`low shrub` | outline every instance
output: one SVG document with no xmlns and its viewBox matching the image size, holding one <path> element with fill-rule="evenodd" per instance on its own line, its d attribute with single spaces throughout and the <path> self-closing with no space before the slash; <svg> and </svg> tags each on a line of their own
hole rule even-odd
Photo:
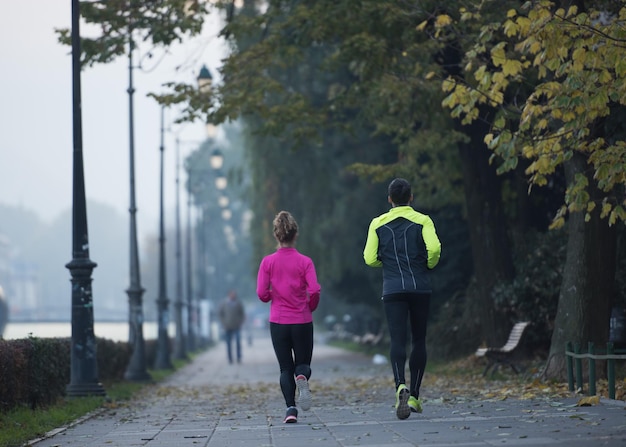
<svg viewBox="0 0 626 447">
<path fill-rule="evenodd" d="M 33 409 L 39 406 L 45 406 L 55 402 L 59 398 L 65 394 L 65 390 L 70 378 L 70 352 L 68 339 L 38 338 L 31 337 L 26 340 L 30 343 L 30 349 L 28 363 L 28 374 L 24 376 L 28 381 L 26 385 L 28 390 L 27 403 Z"/>
<path fill-rule="evenodd" d="M 14 407 L 19 403 L 26 400 L 27 392 L 27 384 L 25 379 L 28 375 L 28 363 L 30 356 L 30 343 L 26 340 L 20 340 L 10 341 L 0 340 L 0 412 Z"/>
<path fill-rule="evenodd" d="M 9 340 L 0 340 L 0 411 L 4 412 L 21 405 L 27 406 L 33 409 L 50 405 L 66 395 L 66 389 L 71 379 L 71 338 L 42 338 L 30 337 L 25 339 Z M 96 338 L 96 347 L 98 379 L 103 382 L 113 382 L 122 380 L 131 355 L 131 348 L 127 342 L 116 342 L 106 339 Z"/>
</svg>

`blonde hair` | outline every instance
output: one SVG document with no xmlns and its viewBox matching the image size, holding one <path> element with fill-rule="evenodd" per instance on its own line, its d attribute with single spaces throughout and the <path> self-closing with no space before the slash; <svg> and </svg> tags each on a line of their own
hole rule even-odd
<svg viewBox="0 0 626 447">
<path fill-rule="evenodd" d="M 292 215 L 286 211 L 280 211 L 275 217 L 273 221 L 273 232 L 274 236 L 279 243 L 284 243 L 288 244 L 293 242 L 298 232 L 298 224 Z"/>
</svg>

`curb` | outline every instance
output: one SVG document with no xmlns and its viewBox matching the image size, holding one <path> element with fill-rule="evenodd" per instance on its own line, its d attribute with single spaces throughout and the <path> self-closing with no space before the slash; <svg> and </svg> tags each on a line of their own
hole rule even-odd
<svg viewBox="0 0 626 447">
<path fill-rule="evenodd" d="M 51 430 L 47 432 L 42 436 L 38 438 L 28 441 L 21 446 L 23 447 L 34 447 L 37 443 L 50 438 L 86 421 L 103 413 L 107 411 L 108 409 L 104 407 L 101 408 L 86 414 L 71 422 L 61 427 Z"/>
</svg>

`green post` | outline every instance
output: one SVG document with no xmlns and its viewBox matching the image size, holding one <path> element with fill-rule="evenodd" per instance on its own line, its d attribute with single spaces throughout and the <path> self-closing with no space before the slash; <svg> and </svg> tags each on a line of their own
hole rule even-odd
<svg viewBox="0 0 626 447">
<path fill-rule="evenodd" d="M 577 357 L 575 360 L 576 370 L 576 380 L 577 390 L 580 390 L 582 392 L 583 388 L 582 369 L 582 359 Z M 580 354 L 580 345 L 577 341 L 574 345 L 574 353 L 578 355 Z"/>
<path fill-rule="evenodd" d="M 615 399 L 615 359 L 610 358 L 607 361 L 607 365 L 608 387 L 609 399 Z M 607 342 L 607 356 L 612 356 L 614 353 L 614 346 L 612 342 Z"/>
<path fill-rule="evenodd" d="M 573 361 L 571 356 L 566 354 L 567 373 L 568 377 L 568 383 L 569 391 L 573 392 L 574 390 L 573 364 Z M 566 352 L 573 352 L 572 343 L 567 341 L 566 346 Z"/>
<path fill-rule="evenodd" d="M 589 367 L 589 396 L 596 396 L 596 367 L 595 358 L 592 357 L 595 355 L 594 346 L 594 342 L 588 342 L 588 350 L 590 355 L 588 363 Z"/>
</svg>

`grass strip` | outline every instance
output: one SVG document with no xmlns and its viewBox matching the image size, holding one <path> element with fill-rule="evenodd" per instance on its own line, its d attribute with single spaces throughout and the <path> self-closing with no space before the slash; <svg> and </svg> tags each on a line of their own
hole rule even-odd
<svg viewBox="0 0 626 447">
<path fill-rule="evenodd" d="M 153 382 L 129 382 L 125 381 L 103 384 L 107 396 L 94 396 L 63 398 L 50 406 L 32 409 L 26 406 L 16 408 L 0 414 L 0 447 L 24 447 L 30 441 L 44 437 L 48 433 L 54 430 L 68 425 L 95 412 L 121 404 L 130 400 L 145 387 L 153 383 L 158 383 L 174 373 L 178 369 L 186 365 L 192 360 L 173 360 L 174 369 L 164 370 L 148 370 Z M 192 354 L 190 359 L 196 356 Z"/>
</svg>

